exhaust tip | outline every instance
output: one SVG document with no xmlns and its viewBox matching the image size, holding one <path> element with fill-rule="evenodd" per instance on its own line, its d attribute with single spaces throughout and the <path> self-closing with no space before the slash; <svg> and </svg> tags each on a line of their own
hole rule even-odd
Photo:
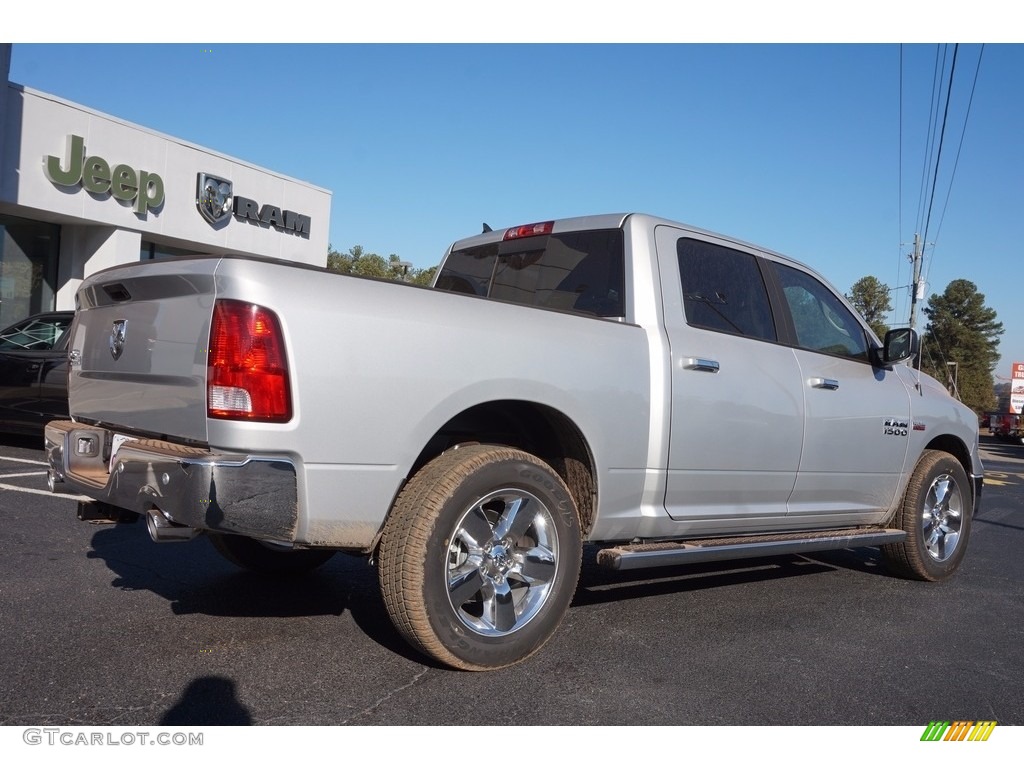
<svg viewBox="0 0 1024 768">
<path fill-rule="evenodd" d="M 146 514 L 147 530 L 152 540 L 157 543 L 179 542 L 188 541 L 198 535 L 199 531 L 188 526 L 180 525 L 169 520 L 158 509 L 152 509 Z"/>
</svg>

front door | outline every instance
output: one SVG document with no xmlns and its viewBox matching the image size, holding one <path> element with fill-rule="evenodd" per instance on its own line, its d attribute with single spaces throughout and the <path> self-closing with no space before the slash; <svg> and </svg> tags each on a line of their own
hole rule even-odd
<svg viewBox="0 0 1024 768">
<path fill-rule="evenodd" d="M 790 516 L 826 515 L 829 523 L 841 524 L 873 521 L 892 505 L 904 468 L 913 424 L 910 420 L 910 392 L 895 371 L 871 365 L 869 336 L 861 323 L 832 290 L 812 275 L 790 265 L 772 261 L 770 266 L 776 275 L 792 321 L 806 409 L 804 447 L 797 480 L 790 503 Z"/>
</svg>

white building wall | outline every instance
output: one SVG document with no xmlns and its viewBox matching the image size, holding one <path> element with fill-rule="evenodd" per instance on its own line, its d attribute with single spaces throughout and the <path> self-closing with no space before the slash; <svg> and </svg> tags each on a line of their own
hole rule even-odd
<svg viewBox="0 0 1024 768">
<path fill-rule="evenodd" d="M 141 241 L 141 233 L 117 229 L 113 227 L 89 225 L 85 226 L 67 225 L 62 228 L 58 277 L 58 286 L 55 310 L 75 310 L 75 294 L 84 277 L 106 268 L 139 260 Z"/>
<path fill-rule="evenodd" d="M 6 116 L 8 112 L 7 106 L 8 88 L 0 88 L 0 184 L 5 176 L 4 171 L 5 155 L 3 149 L 5 145 L 4 137 L 6 124 L 7 123 Z M 0 43 L 0 83 L 6 83 L 10 65 L 12 46 L 10 43 Z"/>
<path fill-rule="evenodd" d="M 326 265 L 331 192 L 189 143 L 21 86 L 8 83 L 0 114 L 0 211 L 25 216 L 35 211 L 39 219 L 74 224 L 100 224 L 135 233 L 138 239 L 155 239 L 161 243 L 213 253 L 239 253 L 273 257 L 322 266 Z M 134 170 L 157 174 L 163 182 L 165 201 L 157 208 L 138 213 L 132 203 L 115 199 L 110 193 L 96 194 L 77 186 L 64 186 L 53 183 L 44 172 L 48 156 L 59 157 L 61 170 L 68 167 L 68 145 L 71 134 L 84 138 L 85 156 L 100 156 L 112 167 L 123 163 Z M 310 217 L 309 236 L 233 217 L 214 226 L 201 216 L 196 207 L 197 173 L 208 173 L 232 181 L 234 194 Z M 72 274 L 83 259 L 91 272 L 97 255 L 105 264 L 108 252 L 104 246 L 91 255 L 74 252 L 73 262 L 61 270 Z M 130 255 L 122 243 L 116 247 L 120 258 L 139 260 L 138 249 Z M 92 242 L 96 232 L 83 239 Z"/>
</svg>

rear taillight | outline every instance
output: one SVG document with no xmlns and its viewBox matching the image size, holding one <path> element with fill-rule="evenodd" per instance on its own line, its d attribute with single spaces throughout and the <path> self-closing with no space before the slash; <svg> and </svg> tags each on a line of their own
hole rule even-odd
<svg viewBox="0 0 1024 768">
<path fill-rule="evenodd" d="M 276 315 L 268 309 L 236 300 L 219 300 L 215 303 L 209 345 L 207 389 L 209 417 L 272 422 L 287 422 L 292 416 L 288 367 L 280 324 Z"/>
</svg>

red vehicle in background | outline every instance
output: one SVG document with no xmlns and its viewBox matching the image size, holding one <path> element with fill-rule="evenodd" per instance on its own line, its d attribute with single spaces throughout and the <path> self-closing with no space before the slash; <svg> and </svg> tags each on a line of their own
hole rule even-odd
<svg viewBox="0 0 1024 768">
<path fill-rule="evenodd" d="M 989 424 L 989 430 L 991 435 L 1003 441 L 1018 444 L 1024 444 L 1024 434 L 1021 427 L 1021 417 L 1017 414 L 995 413 L 988 414 Z"/>
</svg>

